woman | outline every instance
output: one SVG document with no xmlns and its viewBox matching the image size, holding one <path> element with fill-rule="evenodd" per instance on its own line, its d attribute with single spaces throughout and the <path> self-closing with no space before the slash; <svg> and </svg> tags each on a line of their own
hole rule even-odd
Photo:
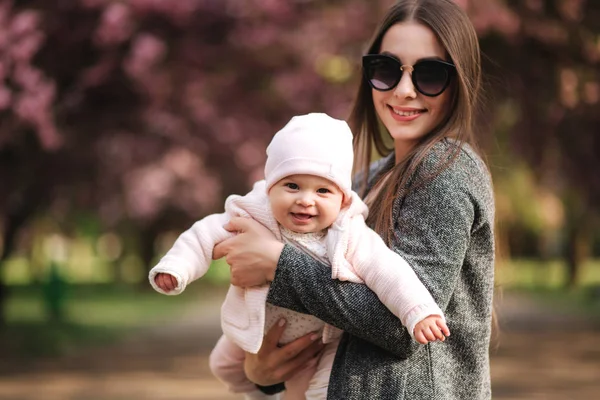
<svg viewBox="0 0 600 400">
<path fill-rule="evenodd" d="M 360 186 L 370 208 L 368 222 L 412 267 L 445 313 L 452 335 L 444 342 L 421 346 L 412 340 L 407 331 L 366 286 L 331 279 L 330 269 L 290 246 L 277 242 L 271 234 L 253 220 L 233 219 L 226 228 L 240 233 L 216 247 L 214 257 L 226 256 L 231 268 L 233 284 L 246 287 L 271 282 L 268 300 L 272 304 L 313 315 L 345 331 L 332 369 L 328 399 L 487 399 L 491 397 L 488 350 L 491 330 L 494 248 L 493 226 L 494 218 L 493 192 L 488 170 L 474 149 L 473 122 L 480 86 L 480 54 L 476 33 L 466 14 L 451 0 L 403 0 L 391 7 L 377 30 L 363 59 L 364 75 L 349 122 L 355 136 L 355 148 L 364 178 Z M 281 349 L 267 343 L 256 356 L 247 356 L 246 373 L 251 380 L 263 385 L 278 383 L 318 351 L 318 345 L 307 336 Z M 369 168 L 373 146 L 384 157 Z M 275 328 L 268 336 L 268 343 L 274 343 L 283 328 Z M 391 136 L 393 148 L 385 147 Z"/>
</svg>

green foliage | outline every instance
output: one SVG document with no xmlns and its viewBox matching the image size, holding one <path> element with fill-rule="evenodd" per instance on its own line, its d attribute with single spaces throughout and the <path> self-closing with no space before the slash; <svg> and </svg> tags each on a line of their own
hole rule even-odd
<svg viewBox="0 0 600 400">
<path fill-rule="evenodd" d="M 314 2 L 277 2 L 225 0 L 201 2 L 139 0 L 54 2 L 53 1 L 4 2 L 0 7 L 0 37 L 9 38 L 0 44 L 6 55 L 0 73 L 0 107 L 4 121 L 0 128 L 0 189 L 1 253 L 12 258 L 0 265 L 0 279 L 12 285 L 45 281 L 49 262 L 57 261 L 67 283 L 144 283 L 147 270 L 161 253 L 153 244 L 166 232 L 180 232 L 207 213 L 222 209 L 223 196 L 246 191 L 249 182 L 261 175 L 265 144 L 291 115 L 318 110 L 343 118 L 347 117 L 360 73 L 359 58 L 377 20 L 393 0 Z M 498 220 L 507 227 L 501 234 L 517 254 L 539 254 L 556 256 L 564 242 L 564 225 L 582 226 L 569 212 L 577 208 L 584 221 L 591 224 L 600 204 L 599 148 L 600 17 L 596 1 L 540 1 L 462 0 L 480 36 L 484 59 L 484 77 L 493 101 L 486 123 L 495 135 L 481 138 L 490 156 L 498 197 Z M 205 276 L 205 281 L 226 283 L 229 269 L 220 262 Z M 568 200 L 563 207 L 564 219 L 555 219 L 556 204 L 572 194 L 579 202 Z M 551 282 L 563 279 L 563 267 L 552 267 Z"/>
<path fill-rule="evenodd" d="M 554 310 L 592 318 L 593 319 L 600 319 L 600 286 L 592 286 L 590 287 L 579 288 L 575 290 L 568 290 L 564 288 L 557 287 L 553 288 L 538 288 L 525 291 L 521 290 L 532 296 L 536 300 Z"/>
<path fill-rule="evenodd" d="M 510 170 L 498 177 L 495 181 L 497 204 L 498 212 L 503 223 L 517 224 L 522 228 L 532 231 L 539 234 L 547 227 L 544 222 L 543 210 L 539 206 L 534 200 L 537 196 L 535 180 L 530 171 L 524 164 L 513 164 Z"/>
<path fill-rule="evenodd" d="M 565 283 L 568 278 L 565 262 L 560 260 L 554 260 L 546 262 L 530 259 L 520 259 L 502 263 L 496 267 L 496 290 L 498 294 L 507 291 L 514 291 L 528 294 L 544 305 L 558 311 L 571 313 L 593 318 L 600 318 L 600 259 L 590 260 L 581 266 L 579 285 L 574 288 L 567 289 Z"/>
<path fill-rule="evenodd" d="M 224 259 L 214 260 L 211 266 L 206 274 L 202 279 L 209 284 L 220 285 L 225 285 L 229 284 L 230 272 L 229 267 Z"/>
<path fill-rule="evenodd" d="M 64 317 L 65 297 L 67 293 L 64 280 L 58 271 L 57 264 L 51 264 L 48 278 L 43 285 L 44 302 L 47 314 L 51 321 L 61 321 Z"/>
<path fill-rule="evenodd" d="M 555 289 L 564 287 L 567 277 L 565 262 L 561 260 L 542 261 L 537 259 L 518 259 L 500 263 L 496 268 L 496 282 L 499 287 L 511 290 L 515 289 L 520 290 Z M 600 259 L 586 261 L 581 267 L 581 274 L 579 282 L 579 287 L 585 289 L 600 286 Z"/>
<path fill-rule="evenodd" d="M 200 284 L 191 286 L 180 296 L 164 296 L 152 291 L 144 291 L 128 286 L 104 285 L 70 285 L 65 292 L 64 319 L 60 321 L 52 321 L 48 319 L 44 304 L 42 287 L 36 286 L 16 286 L 10 288 L 11 295 L 6 303 L 7 324 L 0 332 L 0 353 L 8 357 L 32 357 L 58 355 L 80 349 L 86 346 L 110 343 L 128 334 L 140 329 L 174 320 L 181 316 L 189 306 L 217 296 L 223 296 L 223 289 Z"/>
</svg>

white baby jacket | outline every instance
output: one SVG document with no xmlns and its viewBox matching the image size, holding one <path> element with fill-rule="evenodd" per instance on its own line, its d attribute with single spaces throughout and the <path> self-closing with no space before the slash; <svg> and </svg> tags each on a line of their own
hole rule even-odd
<svg viewBox="0 0 600 400">
<path fill-rule="evenodd" d="M 397 316 L 413 336 L 415 324 L 428 316 L 438 315 L 443 317 L 443 313 L 407 262 L 396 253 L 388 248 L 379 235 L 366 225 L 367 207 L 356 193 L 352 191 L 352 200 L 349 206 L 343 207 L 335 222 L 328 230 L 326 238 L 328 258 L 331 262 L 332 278 L 366 284 L 372 290 L 393 314 Z M 210 215 L 198 221 L 189 229 L 181 234 L 169 251 L 149 273 L 149 280 L 154 289 L 161 293 L 172 295 L 180 294 L 189 283 L 203 276 L 210 266 L 214 245 L 236 234 L 227 231 L 222 227 L 234 216 L 248 217 L 255 219 L 273 232 L 278 240 L 282 240 L 279 226 L 272 214 L 264 180 L 255 183 L 252 191 L 244 196 L 232 195 L 227 198 L 224 213 Z M 262 343 L 265 321 L 265 305 L 269 286 L 242 288 L 231 285 L 223 304 L 221 316 L 223 333 L 247 352 L 257 353 Z M 178 285 L 175 290 L 167 293 L 158 288 L 154 280 L 157 273 L 167 273 L 177 278 Z M 326 324 L 323 333 L 323 341 L 327 343 L 340 334 L 341 330 Z"/>
</svg>

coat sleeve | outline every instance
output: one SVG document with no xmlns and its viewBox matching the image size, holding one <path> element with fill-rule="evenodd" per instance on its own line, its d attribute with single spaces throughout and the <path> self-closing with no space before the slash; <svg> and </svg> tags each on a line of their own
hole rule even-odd
<svg viewBox="0 0 600 400">
<path fill-rule="evenodd" d="M 443 313 L 409 264 L 399 254 L 388 248 L 380 236 L 371 229 L 367 227 L 362 218 L 353 218 L 347 258 L 357 274 L 372 291 L 376 293 L 381 302 L 399 319 L 413 338 L 415 325 L 430 315 L 437 315 L 444 318 Z"/>
<path fill-rule="evenodd" d="M 233 235 L 222 227 L 230 219 L 226 213 L 210 215 L 197 222 L 189 229 L 179 236 L 172 247 L 159 262 L 149 273 L 149 282 L 155 290 L 163 294 L 174 295 L 180 294 L 190 282 L 200 278 L 207 272 L 212 260 L 212 254 L 214 246 L 221 241 Z M 165 292 L 156 285 L 155 278 L 158 273 L 167 273 L 177 278 L 177 287 L 169 292 Z"/>
<path fill-rule="evenodd" d="M 446 308 L 456 286 L 469 242 L 474 218 L 474 204 L 471 195 L 460 184 L 461 180 L 452 168 L 448 168 L 436 177 L 408 194 L 401 205 L 395 225 L 395 238 L 391 247 L 408 263 L 442 310 Z M 273 304 L 313 315 L 332 325 L 385 349 L 402 358 L 408 358 L 418 347 L 400 321 L 379 299 L 369 287 L 362 284 L 332 280 L 328 267 L 286 244 L 279 260 L 274 280 L 271 284 L 268 301 Z"/>
</svg>

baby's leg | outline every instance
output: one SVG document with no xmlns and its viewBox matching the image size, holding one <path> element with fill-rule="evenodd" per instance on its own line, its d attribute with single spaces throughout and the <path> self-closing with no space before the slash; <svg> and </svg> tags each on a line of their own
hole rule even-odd
<svg viewBox="0 0 600 400">
<path fill-rule="evenodd" d="M 284 400 L 326 400 L 328 386 L 332 365 L 339 342 L 339 339 L 325 345 L 323 352 L 315 365 L 309 365 L 295 375 L 289 380 L 285 382 L 286 389 L 284 397 Z"/>
<path fill-rule="evenodd" d="M 310 382 L 316 370 L 317 364 L 313 363 L 306 366 L 291 378 L 284 383 L 286 388 L 284 396 L 284 400 L 307 400 L 306 393 Z"/>
<path fill-rule="evenodd" d="M 259 391 L 253 382 L 247 379 L 244 370 L 245 352 L 238 346 L 228 339 L 223 334 L 212 351 L 209 358 L 209 365 L 212 372 L 217 378 L 227 386 L 228 390 L 234 393 L 244 393 L 247 399 L 269 399 L 276 400 L 280 398 L 279 395 L 267 395 Z"/>
<path fill-rule="evenodd" d="M 325 400 L 327 397 L 327 393 L 331 370 L 335 356 L 339 343 L 339 339 L 325 345 L 323 352 L 318 362 L 315 373 L 313 374 L 306 392 L 306 400 Z"/>
</svg>

